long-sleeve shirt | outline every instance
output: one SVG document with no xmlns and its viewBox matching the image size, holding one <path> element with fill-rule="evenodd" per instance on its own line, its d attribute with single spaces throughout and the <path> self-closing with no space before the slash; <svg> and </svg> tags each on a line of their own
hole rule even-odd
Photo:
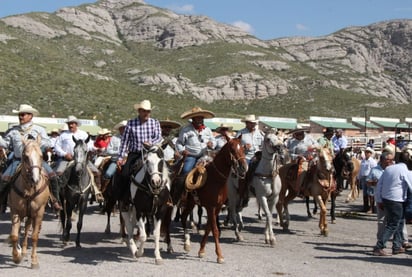
<svg viewBox="0 0 412 277">
<path fill-rule="evenodd" d="M 341 137 L 337 137 L 337 136 L 332 137 L 332 142 L 334 146 L 334 152 L 335 154 L 340 152 L 340 150 L 346 148 L 347 146 L 347 141 L 346 137 L 342 135 Z"/>
<path fill-rule="evenodd" d="M 138 117 L 128 121 L 121 139 L 121 142 L 119 152 L 119 159 L 124 159 L 124 158 L 128 152 L 140 152 L 143 148 L 143 143 L 157 144 L 161 142 L 162 138 L 161 133 L 161 128 L 158 120 L 151 118 L 149 118 L 146 122 L 142 123 Z"/>
<path fill-rule="evenodd" d="M 383 199 L 399 202 L 404 202 L 407 198 L 407 193 L 408 189 L 412 191 L 412 174 L 404 163 L 400 163 L 387 167 L 378 181 L 375 192 L 375 198 L 377 203 L 381 203 Z"/>
<path fill-rule="evenodd" d="M 58 157 L 63 157 L 67 154 L 69 154 L 73 155 L 73 151 L 75 146 L 75 141 L 74 143 L 73 137 L 77 139 L 78 140 L 84 140 L 84 141 L 90 136 L 84 131 L 79 129 L 74 133 L 69 130 L 67 130 L 60 134 L 57 141 L 56 142 L 55 147 L 55 151 Z M 88 146 L 87 144 L 89 152 L 94 150 L 93 141 L 89 139 Z"/>
<path fill-rule="evenodd" d="M 235 137 L 238 138 L 241 134 L 241 145 L 246 146 L 244 145 L 249 144 L 251 146 L 249 149 L 245 149 L 245 155 L 246 159 L 250 161 L 253 157 L 256 152 L 261 150 L 262 148 L 264 138 L 264 134 L 259 130 L 255 130 L 251 132 L 246 128 L 239 130 Z"/>
<path fill-rule="evenodd" d="M 192 124 L 188 124 L 180 130 L 178 138 L 176 144 L 177 149 L 181 154 L 185 150 L 187 150 L 191 156 L 196 157 L 200 157 L 204 155 L 208 149 L 207 144 L 208 142 L 212 142 L 212 148 L 214 149 L 216 146 L 216 142 L 212 132 L 209 127 L 205 127 L 200 133 L 195 129 Z"/>
<path fill-rule="evenodd" d="M 22 141 L 22 137 L 27 139 L 29 135 L 36 139 L 39 135 L 41 138 L 40 146 L 42 150 L 49 147 L 52 147 L 50 139 L 46 131 L 43 127 L 36 125 L 31 122 L 21 125 L 14 126 L 7 131 L 3 139 L 0 135 L 0 146 L 14 152 L 14 157 L 18 159 L 22 158 L 23 145 Z"/>
<path fill-rule="evenodd" d="M 361 162 L 358 178 L 359 179 L 361 179 L 361 177 L 367 177 L 370 173 L 371 169 L 377 166 L 377 162 L 374 158 L 370 157 L 368 159 L 364 158 Z"/>
<path fill-rule="evenodd" d="M 302 156 L 306 157 L 309 152 L 310 148 L 315 148 L 319 146 L 319 145 L 310 135 L 306 134 L 305 135 L 304 139 L 300 140 L 293 138 L 289 140 L 288 139 L 287 148 L 292 159 L 294 161 L 297 157 Z"/>
</svg>

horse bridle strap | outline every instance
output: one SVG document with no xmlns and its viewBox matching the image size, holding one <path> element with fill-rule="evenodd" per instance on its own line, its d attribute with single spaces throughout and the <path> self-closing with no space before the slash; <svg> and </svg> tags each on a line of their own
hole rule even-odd
<svg viewBox="0 0 412 277">
<path fill-rule="evenodd" d="M 15 185 L 12 186 L 13 189 L 16 193 L 18 195 L 22 198 L 28 200 L 28 201 L 32 201 L 34 199 L 44 191 L 47 187 L 47 182 L 43 182 L 45 183 L 40 187 L 41 188 L 33 193 L 34 194 L 29 195 L 22 191 Z"/>
</svg>

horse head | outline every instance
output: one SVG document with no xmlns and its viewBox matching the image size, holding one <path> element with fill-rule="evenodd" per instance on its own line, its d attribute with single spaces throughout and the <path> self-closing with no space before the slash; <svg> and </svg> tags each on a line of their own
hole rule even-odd
<svg viewBox="0 0 412 277">
<path fill-rule="evenodd" d="M 150 145 L 144 143 L 144 153 L 143 157 L 144 165 L 146 172 L 146 176 L 148 176 L 149 184 L 153 192 L 160 192 L 160 190 L 169 185 L 169 171 L 164 158 L 164 154 L 163 150 L 160 145 Z"/>
<path fill-rule="evenodd" d="M 282 140 L 273 132 L 269 132 L 265 135 L 264 139 L 263 148 L 263 152 L 269 154 L 269 155 L 278 154 L 283 154 L 285 148 Z"/>
<path fill-rule="evenodd" d="M 42 155 L 40 148 L 41 137 L 39 135 L 36 140 L 22 138 L 23 147 L 22 156 L 22 174 L 31 180 L 34 187 L 41 179 L 42 168 L 42 164 L 43 160 Z"/>
<path fill-rule="evenodd" d="M 325 170 L 329 172 L 330 172 L 334 171 L 333 160 L 333 155 L 331 152 L 330 148 L 326 145 L 325 146 L 320 148 L 318 158 L 319 156 L 319 165 Z"/>
<path fill-rule="evenodd" d="M 241 135 L 240 137 L 231 139 L 227 136 L 226 138 L 228 142 L 227 142 L 225 146 L 222 150 L 226 147 L 229 149 L 232 171 L 233 169 L 234 174 L 242 178 L 244 178 L 248 169 L 247 161 L 246 160 L 245 156 L 244 149 L 241 144 Z"/>
<path fill-rule="evenodd" d="M 83 170 L 86 168 L 87 164 L 87 159 L 88 149 L 87 144 L 90 138 L 89 136 L 86 140 L 76 139 L 73 135 L 72 138 L 75 143 L 74 149 L 73 152 L 73 157 L 75 164 L 75 170 L 78 175 L 82 174 Z"/>
</svg>

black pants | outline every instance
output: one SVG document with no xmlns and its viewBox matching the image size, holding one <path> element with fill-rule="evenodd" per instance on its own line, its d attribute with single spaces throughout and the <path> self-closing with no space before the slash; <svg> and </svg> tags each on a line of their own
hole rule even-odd
<svg viewBox="0 0 412 277">
<path fill-rule="evenodd" d="M 122 171 L 121 173 L 122 177 L 129 178 L 132 173 L 133 166 L 139 158 L 140 160 L 141 158 L 141 152 L 130 152 L 128 155 L 126 162 L 123 166 Z"/>
</svg>

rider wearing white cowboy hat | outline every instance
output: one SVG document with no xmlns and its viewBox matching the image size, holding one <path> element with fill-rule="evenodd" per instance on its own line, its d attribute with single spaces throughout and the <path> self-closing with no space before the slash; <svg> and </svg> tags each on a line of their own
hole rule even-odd
<svg viewBox="0 0 412 277">
<path fill-rule="evenodd" d="M 241 139 L 241 143 L 245 148 L 245 155 L 249 165 L 256 152 L 261 150 L 264 137 L 263 132 L 259 130 L 258 125 L 258 121 L 254 114 L 250 114 L 245 116 L 241 121 L 245 123 L 245 128 L 241 129 L 235 136 L 238 137 L 242 135 Z"/>
<path fill-rule="evenodd" d="M 185 157 L 183 169 L 181 174 L 184 176 L 195 166 L 200 157 L 207 155 L 208 150 L 213 150 L 217 144 L 210 128 L 204 125 L 204 118 L 214 118 L 214 113 L 210 111 L 201 109 L 200 107 L 193 107 L 192 109 L 182 113 L 181 118 L 184 119 L 190 119 L 191 121 L 180 130 L 178 139 L 176 145 L 179 153 Z"/>
<path fill-rule="evenodd" d="M 122 167 L 122 175 L 128 178 L 131 174 L 131 168 L 136 162 L 142 158 L 141 153 L 144 143 L 152 145 L 160 143 L 162 139 L 160 125 L 158 120 L 150 117 L 152 109 L 151 101 L 147 100 L 144 100 L 134 105 L 134 109 L 137 111 L 138 115 L 137 117 L 128 121 L 123 134 L 119 151 L 119 155 L 117 163 L 119 167 Z M 126 154 L 128 155 L 126 161 Z"/>
<path fill-rule="evenodd" d="M 222 123 L 215 131 L 219 133 L 220 134 L 216 136 L 216 146 L 215 151 L 219 150 L 227 143 L 226 136 L 231 137 L 230 132 L 232 132 L 233 126 L 229 125 L 225 123 Z"/>
<path fill-rule="evenodd" d="M 19 125 L 14 126 L 7 131 L 4 139 L 0 135 L 0 147 L 13 150 L 14 155 L 13 160 L 2 174 L 2 179 L 0 185 L 0 204 L 1 204 L 3 197 L 8 194 L 8 188 L 12 177 L 15 173 L 17 168 L 21 162 L 23 146 L 21 137 L 35 139 L 40 136 L 41 138 L 41 146 L 42 151 L 52 147 L 51 141 L 45 129 L 38 125 L 33 124 L 32 120 L 33 116 L 39 115 L 38 110 L 27 104 L 21 104 L 18 110 L 14 110 L 11 112 L 18 114 L 19 121 Z M 43 162 L 43 168 L 48 172 L 50 183 L 50 188 L 53 196 L 52 199 L 53 205 L 55 209 L 60 210 L 61 206 L 58 201 L 58 184 L 56 175 L 49 165 L 45 162 Z"/>
<path fill-rule="evenodd" d="M 59 137 L 56 143 L 55 148 L 56 153 L 58 157 L 57 165 L 55 170 L 58 176 L 62 176 L 66 169 L 70 161 L 72 161 L 74 152 L 75 142 L 73 141 L 73 137 L 79 140 L 86 141 L 89 137 L 88 133 L 78 128 L 81 124 L 80 120 L 78 120 L 76 116 L 71 115 L 67 118 L 66 122 L 68 126 L 68 130 L 62 132 Z M 94 165 L 90 160 L 88 166 L 94 175 L 95 186 L 93 186 L 96 199 L 99 202 L 103 201 L 103 197 L 100 191 L 101 183 L 101 173 Z M 94 151 L 93 141 L 90 139 L 87 146 L 89 151 Z M 60 184 L 60 188 L 62 188 L 66 185 L 66 181 L 62 179 L 63 177 L 59 177 Z"/>
</svg>

